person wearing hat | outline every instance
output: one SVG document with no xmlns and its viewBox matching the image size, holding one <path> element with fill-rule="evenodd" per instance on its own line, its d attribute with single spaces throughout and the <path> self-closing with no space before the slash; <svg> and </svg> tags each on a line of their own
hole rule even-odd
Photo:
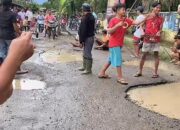
<svg viewBox="0 0 180 130">
<path fill-rule="evenodd" d="M 156 1 L 152 4 L 152 8 L 153 8 L 151 13 L 149 14 L 148 15 L 144 22 L 145 26 L 145 30 L 144 41 L 142 49 L 142 57 L 141 59 L 138 73 L 134 76 L 137 77 L 143 76 L 142 75 L 143 71 L 143 67 L 146 60 L 146 58 L 149 52 L 153 52 L 154 53 L 155 65 L 154 73 L 152 77 L 153 78 L 157 78 L 159 77 L 158 73 L 159 61 L 159 55 L 160 47 L 161 35 L 164 19 L 161 15 L 160 17 L 161 5 L 161 3 L 160 3 Z"/>
<path fill-rule="evenodd" d="M 82 74 L 91 74 L 92 72 L 92 65 L 93 61 L 92 54 L 92 50 L 94 41 L 95 25 L 95 19 L 91 12 L 91 8 L 89 4 L 88 3 L 84 3 L 82 6 L 83 15 L 80 25 L 78 33 L 79 37 L 80 46 L 83 47 L 84 47 L 83 52 L 83 67 L 79 69 L 79 71 L 83 71 Z"/>
<path fill-rule="evenodd" d="M 136 31 L 134 33 L 133 40 L 134 42 L 135 56 L 138 57 L 140 56 L 140 50 L 139 46 L 140 42 L 141 39 L 144 34 L 144 31 L 143 24 L 136 26 Z M 139 6 L 137 9 L 138 18 L 137 16 L 136 21 L 141 21 L 145 20 L 145 15 L 143 14 L 144 10 L 144 7 L 143 6 Z"/>
</svg>

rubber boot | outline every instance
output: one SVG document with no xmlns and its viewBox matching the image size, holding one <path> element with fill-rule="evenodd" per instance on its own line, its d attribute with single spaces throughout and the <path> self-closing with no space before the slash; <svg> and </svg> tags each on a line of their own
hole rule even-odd
<svg viewBox="0 0 180 130">
<path fill-rule="evenodd" d="M 92 73 L 92 66 L 93 60 L 91 59 L 86 59 L 86 67 L 85 72 L 84 70 L 82 74 L 84 75 L 87 75 Z"/>
<path fill-rule="evenodd" d="M 86 67 L 86 59 L 87 58 L 83 57 L 83 67 L 82 67 L 77 70 L 81 71 L 85 71 Z"/>
</svg>

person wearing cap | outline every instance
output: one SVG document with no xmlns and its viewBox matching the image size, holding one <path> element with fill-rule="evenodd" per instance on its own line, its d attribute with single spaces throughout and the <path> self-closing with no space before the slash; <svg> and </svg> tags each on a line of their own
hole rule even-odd
<svg viewBox="0 0 180 130">
<path fill-rule="evenodd" d="M 138 73 L 134 76 L 137 77 L 143 76 L 142 75 L 143 71 L 143 67 L 146 60 L 146 58 L 149 52 L 153 52 L 154 53 L 155 65 L 154 73 L 152 77 L 153 78 L 157 78 L 159 77 L 158 73 L 159 61 L 160 61 L 159 56 L 160 47 L 161 35 L 164 19 L 161 15 L 160 17 L 161 5 L 162 4 L 158 2 L 154 2 L 152 5 L 152 12 L 149 14 L 148 15 L 147 20 L 146 18 L 144 25 L 145 23 L 145 30 L 144 41 L 142 49 L 142 57 L 141 59 Z"/>
<path fill-rule="evenodd" d="M 83 52 L 83 67 L 79 69 L 79 71 L 83 71 L 82 74 L 91 74 L 92 72 L 92 65 L 93 61 L 92 54 L 92 50 L 94 41 L 95 25 L 95 19 L 91 12 L 91 8 L 89 4 L 88 3 L 84 3 L 82 6 L 83 15 L 80 25 L 78 33 L 79 37 L 80 46 L 83 47 L 84 47 Z"/>
<path fill-rule="evenodd" d="M 135 56 L 138 57 L 140 56 L 140 49 L 139 45 L 142 37 L 144 35 L 144 31 L 143 24 L 136 26 L 136 31 L 134 33 L 133 39 L 135 52 Z M 136 21 L 143 21 L 145 19 L 145 15 L 143 14 L 144 10 L 144 7 L 143 6 L 139 6 L 137 9 L 138 18 L 137 16 Z"/>
</svg>

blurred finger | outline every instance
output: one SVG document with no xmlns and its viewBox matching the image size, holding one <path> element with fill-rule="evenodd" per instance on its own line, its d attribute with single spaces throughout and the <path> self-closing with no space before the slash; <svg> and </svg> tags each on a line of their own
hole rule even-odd
<svg viewBox="0 0 180 130">
<path fill-rule="evenodd" d="M 26 32 L 22 32 L 20 37 L 26 36 Z"/>
</svg>

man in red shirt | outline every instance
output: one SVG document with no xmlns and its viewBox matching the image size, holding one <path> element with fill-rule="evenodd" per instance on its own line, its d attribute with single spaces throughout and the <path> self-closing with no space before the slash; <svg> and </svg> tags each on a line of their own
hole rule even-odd
<svg viewBox="0 0 180 130">
<path fill-rule="evenodd" d="M 144 21 L 138 21 L 138 22 L 131 20 L 133 19 L 126 18 L 125 13 L 126 15 L 126 10 L 125 5 L 121 4 L 118 4 L 116 7 L 117 13 L 116 11 L 116 16 L 110 20 L 109 25 L 107 30 L 110 35 L 109 44 L 109 53 L 110 51 L 109 57 L 109 61 L 105 65 L 101 71 L 99 75 L 99 78 L 108 78 L 108 75 L 106 75 L 106 71 L 109 67 L 111 65 L 114 67 L 116 67 L 118 76 L 117 79 L 118 83 L 120 83 L 124 85 L 126 85 L 129 83 L 123 78 L 122 71 L 122 67 L 121 69 L 122 63 L 122 48 L 124 44 L 124 37 L 127 30 L 132 24 L 136 25 L 141 23 Z"/>
<path fill-rule="evenodd" d="M 135 77 L 139 77 L 142 76 L 142 72 L 145 61 L 147 56 L 149 52 L 154 52 L 155 64 L 155 68 L 154 73 L 152 77 L 153 78 L 158 78 L 159 76 L 158 74 L 159 58 L 160 42 L 162 29 L 164 20 L 163 17 L 160 16 L 161 7 L 161 3 L 157 2 L 154 2 L 152 5 L 153 9 L 151 13 L 149 14 L 147 20 L 146 18 L 145 24 L 146 28 L 145 29 L 144 42 L 142 50 L 143 54 L 143 55 L 140 62 L 139 72 L 135 75 Z"/>
</svg>

